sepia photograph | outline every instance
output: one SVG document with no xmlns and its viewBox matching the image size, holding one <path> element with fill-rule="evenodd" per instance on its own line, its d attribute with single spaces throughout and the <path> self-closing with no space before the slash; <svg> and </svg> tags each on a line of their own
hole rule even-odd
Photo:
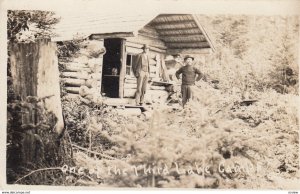
<svg viewBox="0 0 300 194">
<path fill-rule="evenodd" d="M 299 14 L 247 14 L 213 13 L 189 11 L 168 11 L 168 7 L 154 8 L 161 1 L 140 3 L 135 4 L 131 1 L 121 3 L 113 9 L 104 7 L 108 1 L 83 0 L 74 2 L 72 7 L 47 8 L 41 9 L 22 7 L 5 9 L 6 38 L 7 52 L 3 53 L 5 57 L 6 93 L 2 91 L 6 100 L 5 136 L 4 158 L 4 184 L 28 186 L 62 186 L 91 188 L 162 188 L 177 189 L 181 188 L 214 189 L 270 189 L 299 190 L 299 164 Z M 180 6 L 184 1 L 168 1 L 165 6 Z M 192 6 L 197 6 L 197 1 L 186 1 Z"/>
</svg>

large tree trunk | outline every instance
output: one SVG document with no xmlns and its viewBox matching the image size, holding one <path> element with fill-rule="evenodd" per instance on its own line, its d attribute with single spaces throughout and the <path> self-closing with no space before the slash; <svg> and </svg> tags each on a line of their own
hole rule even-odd
<svg viewBox="0 0 300 194">
<path fill-rule="evenodd" d="M 8 86 L 13 90 L 14 96 L 8 99 L 8 114 L 12 117 L 8 122 L 7 132 L 8 142 L 12 142 L 7 148 L 7 179 L 9 183 L 14 182 L 18 176 L 23 174 L 21 167 L 32 169 L 48 166 L 55 166 L 60 164 L 64 156 L 62 153 L 63 146 L 60 147 L 64 126 L 60 96 L 60 89 L 58 63 L 58 59 L 56 53 L 56 44 L 52 43 L 48 40 L 40 40 L 35 43 L 13 43 L 9 45 L 9 59 L 12 84 Z"/>
<path fill-rule="evenodd" d="M 28 96 L 36 96 L 40 98 L 51 96 L 45 99 L 45 107 L 49 112 L 53 112 L 57 119 L 55 130 L 58 134 L 62 133 L 64 126 L 60 96 L 59 74 L 58 65 L 58 59 L 56 53 L 56 44 L 52 43 L 48 40 L 40 40 L 36 43 L 20 44 L 10 44 L 10 55 L 11 69 L 13 84 L 14 92 L 21 97 L 22 101 Z"/>
</svg>

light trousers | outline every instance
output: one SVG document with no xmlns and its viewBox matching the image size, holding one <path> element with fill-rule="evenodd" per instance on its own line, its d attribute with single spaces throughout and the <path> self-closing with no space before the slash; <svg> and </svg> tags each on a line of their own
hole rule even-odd
<svg viewBox="0 0 300 194">
<path fill-rule="evenodd" d="M 139 77 L 137 77 L 137 87 L 135 99 L 136 99 L 136 104 L 139 105 L 140 103 L 144 103 L 144 97 L 146 92 L 148 80 L 149 78 L 149 73 L 144 71 L 141 71 L 139 75 Z"/>
</svg>

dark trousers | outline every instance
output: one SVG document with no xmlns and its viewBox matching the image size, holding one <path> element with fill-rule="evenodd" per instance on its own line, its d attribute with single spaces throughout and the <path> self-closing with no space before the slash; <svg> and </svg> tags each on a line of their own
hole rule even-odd
<svg viewBox="0 0 300 194">
<path fill-rule="evenodd" d="M 136 104 L 139 105 L 140 103 L 144 103 L 144 96 L 146 92 L 148 80 L 149 78 L 149 73 L 144 71 L 141 71 L 139 75 L 139 77 L 137 77 L 137 87 L 135 99 L 136 100 Z"/>
<path fill-rule="evenodd" d="M 193 89 L 194 85 L 181 85 L 182 102 L 183 107 L 189 100 L 190 99 L 194 98 L 193 97 Z"/>
</svg>

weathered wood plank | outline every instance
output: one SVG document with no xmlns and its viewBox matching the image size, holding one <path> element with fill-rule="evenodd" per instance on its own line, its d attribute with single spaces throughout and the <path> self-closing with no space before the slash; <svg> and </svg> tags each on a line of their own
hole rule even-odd
<svg viewBox="0 0 300 194">
<path fill-rule="evenodd" d="M 156 78 L 159 78 L 161 73 L 161 63 L 163 58 L 164 60 L 164 55 L 162 54 L 160 54 L 156 56 L 156 68 L 157 66 Z"/>
<path fill-rule="evenodd" d="M 60 94 L 59 71 L 58 66 L 58 59 L 56 51 L 57 47 L 55 43 L 50 42 L 50 40 L 43 40 L 37 44 L 41 45 L 39 47 L 39 57 L 38 61 L 39 61 L 37 77 L 38 82 L 37 91 L 37 96 L 42 97 L 51 95 L 55 95 L 54 96 L 45 100 L 45 106 L 47 110 L 53 112 L 57 118 L 57 123 L 55 127 L 55 131 L 59 134 L 63 133 L 64 123 L 62 113 L 61 101 Z"/>
<path fill-rule="evenodd" d="M 164 50 L 167 48 L 164 42 L 158 39 L 147 37 L 140 35 L 136 36 L 138 37 L 130 37 L 126 38 L 127 41 L 143 45 L 144 44 L 146 44 L 150 46 L 150 51 L 152 47 L 154 47 Z"/>
<path fill-rule="evenodd" d="M 152 90 L 165 90 L 165 87 L 163 86 L 155 86 L 151 85 L 150 88 Z"/>
<path fill-rule="evenodd" d="M 151 26 L 153 26 L 157 29 L 161 29 L 170 28 L 169 26 L 176 26 L 180 25 L 178 26 L 185 25 L 194 26 L 196 25 L 194 20 L 187 19 L 189 20 L 181 21 L 176 21 L 160 22 L 151 22 Z"/>
<path fill-rule="evenodd" d="M 119 97 L 122 98 L 124 97 L 124 84 L 126 72 L 126 50 L 125 52 L 126 45 L 126 41 L 124 38 L 121 42 L 121 50 L 120 48 L 121 56 L 121 60 L 120 58 L 121 62 L 120 72 L 119 81 Z"/>
<path fill-rule="evenodd" d="M 28 44 L 9 44 L 11 53 L 10 59 L 11 65 L 11 72 L 13 81 L 13 85 L 15 93 L 19 95 L 23 100 L 28 96 L 37 96 L 37 77 L 38 65 L 39 49 L 39 45 L 34 43 L 30 43 Z"/>
<path fill-rule="evenodd" d="M 167 54 L 172 55 L 180 53 L 184 55 L 185 54 L 210 54 L 212 51 L 212 49 L 208 48 L 198 48 L 200 49 L 194 48 L 195 49 L 191 48 L 186 48 L 188 49 L 168 49 Z"/>
<path fill-rule="evenodd" d="M 162 56 L 161 59 L 161 73 L 160 71 L 161 75 L 160 77 L 165 81 L 168 81 L 169 79 L 169 77 L 168 72 L 166 67 L 164 58 Z"/>
<path fill-rule="evenodd" d="M 117 32 L 113 33 L 109 33 L 99 34 L 94 34 L 90 36 L 92 38 L 90 39 L 98 40 L 102 40 L 106 38 L 117 38 L 132 37 L 134 36 L 133 32 Z"/>
<path fill-rule="evenodd" d="M 126 51 L 131 53 L 131 52 L 135 54 L 141 53 L 142 51 L 143 44 L 139 42 L 138 41 L 133 39 L 128 39 L 127 37 L 126 46 L 129 49 L 126 49 Z M 153 46 L 154 45 L 149 45 L 150 49 L 150 51 L 153 51 L 159 53 L 166 53 L 166 49 L 167 49 L 166 47 L 162 48 L 158 48 Z"/>
<path fill-rule="evenodd" d="M 156 30 L 158 31 L 160 35 L 166 35 L 179 34 L 183 34 L 188 32 L 186 31 L 190 31 L 194 33 L 200 32 L 198 33 L 200 34 L 202 33 L 198 27 L 180 27 L 180 28 L 164 29 L 160 29 Z"/>
<path fill-rule="evenodd" d="M 159 66 L 157 65 L 159 65 L 157 61 L 157 60 L 161 60 L 159 58 L 158 59 L 157 58 L 155 62 L 153 59 L 154 64 L 150 65 L 150 74 L 153 74 L 150 76 L 154 77 L 157 77 L 158 79 L 159 75 Z"/>
<path fill-rule="evenodd" d="M 203 37 L 205 38 L 203 34 L 201 33 L 188 33 L 187 32 L 183 33 L 171 34 L 160 35 L 160 38 L 164 38 L 163 39 L 167 38 L 171 38 L 184 37 L 188 36 L 189 38 L 189 36 L 194 37 L 194 36 L 198 37 L 198 36 L 202 38 Z"/>
<path fill-rule="evenodd" d="M 183 48 L 208 48 L 210 47 L 208 42 L 204 41 L 206 42 L 174 42 L 166 43 L 166 45 L 170 48 L 180 48 L 178 49 Z"/>
<path fill-rule="evenodd" d="M 163 39 L 165 43 L 176 42 L 199 42 L 197 41 L 201 42 L 205 42 L 206 40 L 204 35 L 183 35 L 181 36 L 164 36 Z"/>
</svg>

